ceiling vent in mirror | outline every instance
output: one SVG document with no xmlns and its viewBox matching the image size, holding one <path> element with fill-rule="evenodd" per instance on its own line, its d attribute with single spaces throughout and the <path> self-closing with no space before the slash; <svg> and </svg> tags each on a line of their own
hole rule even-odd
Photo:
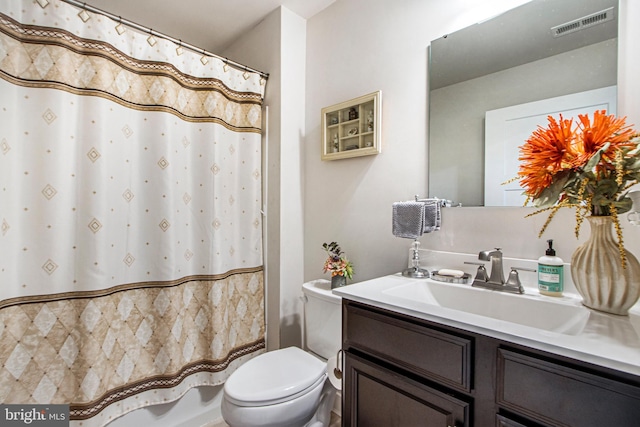
<svg viewBox="0 0 640 427">
<path fill-rule="evenodd" d="M 571 33 L 605 22 L 615 19 L 613 7 L 607 9 L 585 16 L 551 28 L 554 37 L 562 36 Z"/>
</svg>

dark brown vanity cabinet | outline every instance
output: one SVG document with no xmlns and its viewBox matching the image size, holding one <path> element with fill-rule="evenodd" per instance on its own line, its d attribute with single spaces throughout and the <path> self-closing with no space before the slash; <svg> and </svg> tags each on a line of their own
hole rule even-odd
<svg viewBox="0 0 640 427">
<path fill-rule="evenodd" d="M 555 426 L 594 427 L 623 427 L 640 426 L 640 377 L 574 360 L 478 334 L 344 299 L 343 304 L 343 346 L 345 361 L 342 420 L 342 426 L 471 427 L 532 427 Z"/>
</svg>

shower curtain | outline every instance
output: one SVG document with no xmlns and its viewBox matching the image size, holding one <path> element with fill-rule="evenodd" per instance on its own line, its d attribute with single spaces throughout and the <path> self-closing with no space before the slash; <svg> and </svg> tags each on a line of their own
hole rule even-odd
<svg viewBox="0 0 640 427">
<path fill-rule="evenodd" d="M 257 73 L 235 69 L 222 61 L 184 48 L 165 38 L 135 30 L 109 18 L 57 0 L 14 0 L 0 4 L 0 404 L 69 404 L 72 423 L 85 426 L 100 425 L 139 407 L 176 400 L 194 386 L 221 384 L 242 361 L 265 350 L 261 198 L 261 108 L 266 80 Z"/>
</svg>

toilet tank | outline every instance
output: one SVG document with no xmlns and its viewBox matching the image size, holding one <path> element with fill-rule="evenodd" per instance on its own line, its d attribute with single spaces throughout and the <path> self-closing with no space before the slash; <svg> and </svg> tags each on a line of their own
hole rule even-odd
<svg viewBox="0 0 640 427">
<path fill-rule="evenodd" d="M 341 318 L 342 314 L 341 301 L 341 297 L 333 294 L 330 288 L 330 281 L 322 279 L 304 283 L 302 288 L 304 305 L 304 325 L 305 349 L 325 359 L 336 356 L 337 352 L 341 347 Z"/>
</svg>

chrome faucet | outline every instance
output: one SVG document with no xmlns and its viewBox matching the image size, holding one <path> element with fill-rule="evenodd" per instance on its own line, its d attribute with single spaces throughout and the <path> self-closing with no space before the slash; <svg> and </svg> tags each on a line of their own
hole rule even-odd
<svg viewBox="0 0 640 427">
<path fill-rule="evenodd" d="M 464 262 L 470 264 L 479 265 L 477 273 L 471 286 L 514 293 L 524 293 L 524 289 L 520 282 L 518 274 L 518 270 L 531 271 L 536 271 L 528 268 L 520 268 L 512 267 L 509 276 L 509 280 L 505 281 L 503 266 L 503 258 L 501 248 L 496 248 L 493 250 L 488 250 L 479 252 L 478 259 L 481 261 L 491 261 L 491 270 L 488 278 L 484 264 L 472 262 Z"/>
</svg>

